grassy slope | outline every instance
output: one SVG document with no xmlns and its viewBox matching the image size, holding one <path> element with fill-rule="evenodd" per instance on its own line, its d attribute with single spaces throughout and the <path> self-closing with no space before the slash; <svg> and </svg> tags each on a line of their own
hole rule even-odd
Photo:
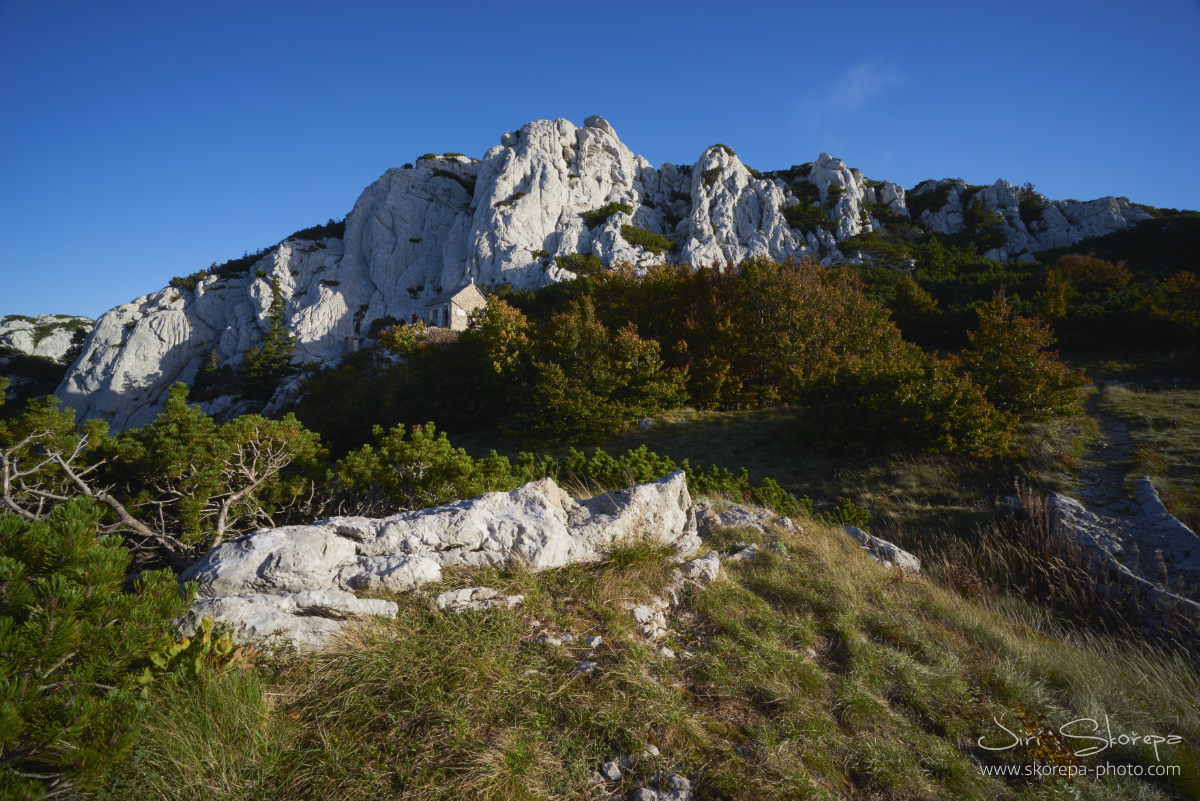
<svg viewBox="0 0 1200 801">
<path fill-rule="evenodd" d="M 717 550 L 764 538 L 768 546 L 757 561 L 735 567 L 709 589 L 690 591 L 671 617 L 673 660 L 661 657 L 636 636 L 623 602 L 647 600 L 663 588 L 670 565 L 662 553 L 646 546 L 619 550 L 607 564 L 539 573 L 460 572 L 421 595 L 400 595 L 397 621 L 367 624 L 331 651 L 288 664 L 270 679 L 232 673 L 205 686 L 160 686 L 133 763 L 106 798 L 604 798 L 618 786 L 592 786 L 588 776 L 600 762 L 656 744 L 662 756 L 637 759 L 619 789 L 626 791 L 664 769 L 689 775 L 705 799 L 882 798 L 1185 798 L 1200 794 L 1200 676 L 1186 661 L 1109 637 L 1065 632 L 1041 608 L 998 594 L 969 600 L 925 578 L 906 579 L 863 556 L 843 535 L 808 522 L 805 533 L 720 530 L 706 543 Z M 992 718 L 1018 730 L 1107 715 L 1122 732 L 1179 734 L 1188 745 L 1161 747 L 1162 763 L 1182 768 L 1173 779 L 1001 780 L 983 775 L 978 765 L 1080 764 L 1069 752 L 1088 744 L 1051 736 L 1007 752 L 988 752 L 977 746 L 1007 740 Z M 452 615 L 435 610 L 429 596 L 445 588 L 483 584 L 527 596 L 518 610 Z M 535 640 L 540 633 L 565 631 L 604 637 L 593 676 L 571 673 L 585 645 L 549 646 Z M 1157 764 L 1145 746 L 1118 746 L 1081 764 Z"/>
<path fill-rule="evenodd" d="M 1144 474 L 1149 475 L 1161 492 L 1169 508 L 1195 531 L 1200 531 L 1200 389 L 1175 389 L 1153 390 L 1112 387 L 1106 390 L 1100 401 L 1101 410 L 1126 420 L 1134 444 L 1133 455 L 1135 467 L 1130 480 Z"/>
</svg>

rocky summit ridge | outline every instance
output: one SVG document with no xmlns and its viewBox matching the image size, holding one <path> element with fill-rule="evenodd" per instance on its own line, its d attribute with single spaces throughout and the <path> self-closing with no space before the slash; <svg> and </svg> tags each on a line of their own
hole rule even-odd
<svg viewBox="0 0 1200 801">
<path fill-rule="evenodd" d="M 101 317 L 55 394 L 83 417 L 104 419 L 113 431 L 145 425 L 157 415 L 173 382 L 191 382 L 210 352 L 222 363 L 236 368 L 267 331 L 273 280 L 279 284 L 300 361 L 329 364 L 358 348 L 376 320 L 405 320 L 423 312 L 431 297 L 471 284 L 532 289 L 576 277 L 557 257 L 596 256 L 605 268 L 622 262 L 640 268 L 668 261 L 723 268 L 753 257 L 813 257 L 828 265 L 858 258 L 840 248 L 852 236 L 911 218 L 911 199 L 934 192 L 937 208 L 922 208 L 916 223 L 947 234 L 961 230 L 969 206 L 993 212 L 1005 243 L 984 255 L 1004 261 L 1128 227 L 1150 216 L 1124 199 L 1110 197 L 1088 202 L 1047 201 L 1038 221 L 1023 221 L 1019 189 L 1004 181 L 978 191 L 961 181 L 927 181 L 909 193 L 891 181 L 872 181 L 827 153 L 802 168 L 767 175 L 750 170 L 725 144 L 708 147 L 693 166 L 664 163 L 658 168 L 625 147 L 608 121 L 593 115 L 580 127 L 564 119 L 534 121 L 506 134 L 478 160 L 461 154 L 425 155 L 413 164 L 389 170 L 364 191 L 346 218 L 343 238 L 289 239 L 270 250 L 244 272 L 215 271 L 178 282 L 110 310 Z M 785 210 L 818 201 L 824 217 L 817 225 L 793 227 Z M 628 227 L 675 240 L 670 253 Z M 282 387 L 266 410 L 279 409 L 297 386 Z"/>
</svg>

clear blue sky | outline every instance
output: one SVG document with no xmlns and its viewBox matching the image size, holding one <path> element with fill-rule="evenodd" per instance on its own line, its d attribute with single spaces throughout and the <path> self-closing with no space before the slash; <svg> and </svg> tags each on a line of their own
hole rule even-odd
<svg viewBox="0 0 1200 801">
<path fill-rule="evenodd" d="M 1200 207 L 1200 4 L 1194 0 L 1152 2 L 915 2 L 593 3 L 203 2 L 0 1 L 0 314 L 74 313 L 94 316 L 194 271 L 273 243 L 300 228 L 346 214 L 361 191 L 382 173 L 427 151 L 481 154 L 504 133 L 532 119 L 604 115 L 629 147 L 653 162 L 693 163 L 706 146 L 723 141 L 758 170 L 785 167 L 829 151 L 870 176 L 911 186 L 928 177 L 961 177 L 973 183 L 1032 181 L 1051 198 L 1089 199 L 1111 193 L 1160 207 Z"/>
</svg>

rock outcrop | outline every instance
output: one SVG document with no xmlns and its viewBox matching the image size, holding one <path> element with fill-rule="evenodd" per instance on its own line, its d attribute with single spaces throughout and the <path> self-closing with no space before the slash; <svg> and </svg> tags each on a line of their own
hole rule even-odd
<svg viewBox="0 0 1200 801">
<path fill-rule="evenodd" d="M 41 315 L 34 317 L 11 315 L 0 319 L 0 348 L 10 348 L 23 354 L 61 361 L 71 346 L 73 337 L 76 330 L 90 331 L 94 322 L 88 317 L 65 315 Z"/>
<path fill-rule="evenodd" d="M 214 548 L 180 578 L 198 583 L 197 599 L 180 628 L 188 635 L 205 616 L 230 626 L 236 640 L 260 640 L 279 633 L 300 646 L 321 646 L 349 620 L 373 616 L 394 616 L 397 608 L 392 601 L 359 599 L 355 593 L 404 592 L 441 579 L 442 566 L 507 566 L 518 562 L 536 570 L 598 560 L 616 545 L 650 539 L 670 547 L 682 557 L 694 553 L 699 547 L 695 516 L 683 472 L 675 472 L 659 480 L 577 502 L 547 477 L 506 493 L 496 492 L 440 507 L 398 514 L 387 518 L 335 517 L 309 525 L 259 530 Z M 446 605 L 490 600 L 481 597 L 445 598 Z"/>
<path fill-rule="evenodd" d="M 364 191 L 346 218 L 344 239 L 286 240 L 245 271 L 194 277 L 136 299 L 104 314 L 56 394 L 84 417 L 104 418 L 114 431 L 144 425 L 159 412 L 172 382 L 192 382 L 205 358 L 236 367 L 265 334 L 273 280 L 279 284 L 300 361 L 328 364 L 361 346 L 375 320 L 409 321 L 434 296 L 469 284 L 534 288 L 575 277 L 556 260 L 577 254 L 597 257 L 604 266 L 620 262 L 642 267 L 670 260 L 722 268 L 752 257 L 815 257 L 827 263 L 842 261 L 839 243 L 858 233 L 883 227 L 877 212 L 909 216 L 905 190 L 892 182 L 869 181 L 839 160 L 823 153 L 806 171 L 754 174 L 724 144 L 707 148 L 694 165 L 651 164 L 625 147 L 608 121 L 594 115 L 580 127 L 564 119 L 534 121 L 506 134 L 479 160 L 458 154 L 426 157 L 387 172 Z M 1053 202 L 1028 229 L 1021 220 L 1015 188 L 1001 181 L 975 198 L 1004 217 L 1008 244 L 991 255 L 1007 258 L 1129 226 L 1146 215 L 1121 199 Z M 920 221 L 936 231 L 961 229 L 963 182 L 956 182 L 944 207 L 925 212 Z M 827 222 L 801 231 L 789 226 L 784 209 L 811 200 L 815 190 Z M 675 252 L 660 252 L 630 241 L 627 225 L 675 240 Z M 232 414 L 245 410 L 225 399 L 210 409 Z M 279 408 L 296 386 L 282 391 L 269 408 Z M 935 191 L 942 185 L 926 182 L 915 193 Z M 610 215 L 582 216 L 605 208 Z"/>
<path fill-rule="evenodd" d="M 1126 619 L 1137 621 L 1154 633 L 1200 648 L 1200 561 L 1200 538 L 1166 509 L 1151 481 L 1145 477 L 1137 482 L 1135 514 L 1097 514 L 1073 498 L 1057 493 L 1050 493 L 1049 506 L 1054 529 L 1067 542 L 1068 555 L 1097 577 L 1101 604 L 1117 611 Z"/>
</svg>

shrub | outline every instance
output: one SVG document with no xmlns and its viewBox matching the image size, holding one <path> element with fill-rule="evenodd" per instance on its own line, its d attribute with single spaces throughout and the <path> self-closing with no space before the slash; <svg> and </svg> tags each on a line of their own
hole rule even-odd
<svg viewBox="0 0 1200 801">
<path fill-rule="evenodd" d="M 169 281 L 169 286 L 176 289 L 185 289 L 189 291 L 194 291 L 197 284 L 206 277 L 207 277 L 210 271 L 200 271 L 184 278 L 182 277 L 174 277 Z"/>
<path fill-rule="evenodd" d="M 782 212 L 789 225 L 798 230 L 805 230 L 815 228 L 823 228 L 827 230 L 833 228 L 833 223 L 829 220 L 827 212 L 819 204 L 801 203 L 796 205 L 783 207 Z"/>
<path fill-rule="evenodd" d="M 418 157 L 416 161 L 429 160 L 434 160 L 439 158 L 438 154 L 430 153 L 425 153 Z"/>
<path fill-rule="evenodd" d="M 1113 291 L 1124 289 L 1132 279 L 1132 275 L 1123 262 L 1114 263 L 1097 257 L 1094 253 L 1088 255 L 1068 254 L 1061 256 L 1055 261 L 1054 266 L 1062 276 L 1066 278 L 1081 292 Z"/>
<path fill-rule="evenodd" d="M 713 146 L 719 148 L 725 152 L 731 157 L 736 157 L 736 154 L 734 150 L 728 146 L 724 144 L 719 143 Z"/>
<path fill-rule="evenodd" d="M 682 201 L 690 204 L 691 200 L 690 194 L 682 192 L 676 190 L 672 190 L 668 198 L 672 201 Z"/>
<path fill-rule="evenodd" d="M 549 257 L 549 251 L 544 248 L 533 251 L 532 256 L 536 259 L 540 259 Z"/>
<path fill-rule="evenodd" d="M 715 184 L 719 177 L 721 172 L 721 168 L 715 167 L 704 171 L 703 176 L 703 182 L 705 187 L 710 187 Z"/>
<path fill-rule="evenodd" d="M 948 201 L 953 186 L 950 182 L 941 186 L 937 186 L 927 191 L 917 194 L 909 193 L 906 198 L 906 204 L 914 222 L 919 220 L 924 211 L 928 210 L 932 212 L 938 211 L 944 207 Z"/>
<path fill-rule="evenodd" d="M 982 390 L 967 377 L 956 374 L 953 363 L 924 355 L 914 346 L 907 345 L 894 351 L 849 361 L 811 381 L 804 398 L 809 407 L 798 428 L 804 441 L 827 453 L 886 450 L 899 452 L 960 453 L 986 458 L 1007 452 L 1012 434 L 1011 422 L 988 402 Z"/>
<path fill-rule="evenodd" d="M 287 239 L 310 240 L 314 241 L 329 238 L 344 238 L 346 224 L 344 219 L 339 221 L 330 218 L 326 224 L 299 230 L 290 235 Z"/>
<path fill-rule="evenodd" d="M 615 213 L 620 212 L 631 215 L 634 211 L 628 203 L 611 202 L 599 208 L 583 212 L 580 215 L 590 231 L 603 224 Z"/>
<path fill-rule="evenodd" d="M 826 191 L 826 201 L 825 205 L 830 208 L 835 207 L 846 191 L 843 187 L 833 184 L 828 184 Z"/>
<path fill-rule="evenodd" d="M 116 537 L 95 537 L 100 511 L 91 500 L 76 497 L 53 510 L 45 519 L 34 523 L 10 514 L 0 515 L 0 727 L 0 794 L 10 798 L 67 795 L 98 788 L 105 773 L 128 753 L 137 736 L 142 709 L 142 684 L 133 669 L 166 639 L 175 618 L 188 606 L 193 587 L 184 598 L 170 570 L 144 572 L 132 594 L 122 590 L 131 556 Z"/>
<path fill-rule="evenodd" d="M 978 308 L 979 328 L 968 335 L 970 344 L 962 353 L 962 367 L 982 388 L 987 398 L 997 409 L 1021 418 L 1037 419 L 1079 413 L 1079 389 L 1088 382 L 1082 375 L 1071 370 L 1057 358 L 1057 354 L 1046 350 L 1055 340 L 1046 322 L 1017 316 L 1003 290 L 999 290 L 991 302 Z"/>
<path fill-rule="evenodd" d="M 599 274 L 603 269 L 603 264 L 599 257 L 594 254 L 572 254 L 556 257 L 556 264 L 561 268 L 575 273 L 581 276 Z"/>
<path fill-rule="evenodd" d="M 1034 185 L 1030 182 L 1026 182 L 1019 191 L 1019 213 L 1022 220 L 1027 227 L 1034 222 L 1040 220 L 1044 211 L 1049 207 L 1045 198 L 1035 191 Z"/>
<path fill-rule="evenodd" d="M 510 207 L 518 200 L 526 196 L 528 194 L 523 191 L 519 191 L 512 194 L 505 200 L 499 201 L 494 206 L 498 208 L 506 207 Z"/>
<path fill-rule="evenodd" d="M 621 229 L 622 237 L 631 244 L 639 246 L 648 251 L 656 254 L 675 249 L 675 241 L 646 229 L 624 224 Z"/>
</svg>

